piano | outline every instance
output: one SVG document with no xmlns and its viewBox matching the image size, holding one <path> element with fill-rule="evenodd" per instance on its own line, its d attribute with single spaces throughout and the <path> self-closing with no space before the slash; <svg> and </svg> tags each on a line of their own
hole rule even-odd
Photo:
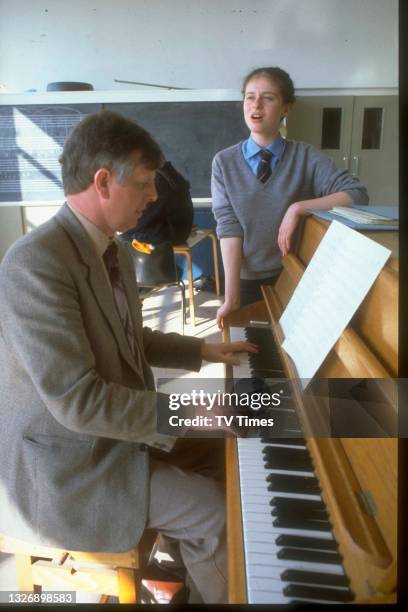
<svg viewBox="0 0 408 612">
<path fill-rule="evenodd" d="M 294 250 L 283 259 L 283 269 L 275 285 L 263 287 L 264 300 L 244 307 L 228 316 L 224 322 L 224 341 L 246 338 L 267 346 L 266 362 L 262 362 L 264 353 L 237 368 L 226 367 L 226 380 L 266 377 L 290 379 L 290 399 L 282 408 L 284 428 L 277 437 L 227 438 L 226 443 L 227 519 L 229 589 L 229 603 L 392 603 L 396 601 L 397 569 L 397 438 L 391 436 L 363 438 L 315 437 L 325 415 L 325 407 L 307 405 L 293 362 L 281 347 L 283 337 L 278 321 L 315 250 L 329 225 L 327 221 L 311 216 L 306 218 L 299 232 Z M 320 379 L 349 378 L 389 380 L 397 377 L 398 297 L 398 260 L 391 256 L 356 313 L 314 377 Z M 385 422 L 397 425 L 396 403 L 392 392 L 385 397 Z M 251 321 L 268 321 L 268 328 L 251 326 Z"/>
</svg>

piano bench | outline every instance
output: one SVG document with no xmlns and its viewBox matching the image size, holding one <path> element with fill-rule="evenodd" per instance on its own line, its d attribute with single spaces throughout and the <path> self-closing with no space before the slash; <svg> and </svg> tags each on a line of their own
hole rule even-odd
<svg viewBox="0 0 408 612">
<path fill-rule="evenodd" d="M 98 552 L 74 551 L 33 544 L 4 535 L 0 533 L 0 552 L 15 555 L 17 582 L 19 591 L 41 593 L 43 588 L 58 590 L 101 594 L 100 603 L 107 603 L 109 596 L 118 597 L 120 603 L 137 603 L 140 598 L 140 587 L 142 563 L 154 543 L 155 533 L 146 532 L 138 546 L 125 552 Z"/>
</svg>

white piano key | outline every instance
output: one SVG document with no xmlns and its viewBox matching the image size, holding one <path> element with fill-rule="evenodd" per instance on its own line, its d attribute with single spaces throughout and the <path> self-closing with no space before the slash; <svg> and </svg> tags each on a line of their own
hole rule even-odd
<svg viewBox="0 0 408 612">
<path fill-rule="evenodd" d="M 296 569 L 308 571 L 328 573 L 339 575 L 344 575 L 344 570 L 340 564 L 323 563 L 297 560 L 279 559 L 273 553 L 269 554 L 246 551 L 245 557 L 247 565 L 252 568 L 251 575 L 253 576 L 256 571 L 256 566 L 265 566 L 271 568 L 275 567 L 282 572 L 286 569 Z"/>
<path fill-rule="evenodd" d="M 248 540 L 247 545 L 247 551 L 250 553 L 257 553 L 269 555 L 276 555 L 283 547 L 275 544 L 275 542 L 271 543 L 263 541 L 258 541 Z M 335 554 L 331 551 L 324 551 L 330 554 Z M 313 549 L 313 545 L 309 548 Z"/>
</svg>

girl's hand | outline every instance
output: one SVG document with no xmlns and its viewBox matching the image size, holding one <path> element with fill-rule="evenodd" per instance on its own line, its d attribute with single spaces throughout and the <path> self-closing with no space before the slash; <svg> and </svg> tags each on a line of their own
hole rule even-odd
<svg viewBox="0 0 408 612">
<path fill-rule="evenodd" d="M 216 318 L 216 322 L 218 326 L 219 329 L 223 329 L 224 326 L 223 321 L 224 317 L 225 317 L 231 312 L 235 311 L 239 309 L 239 302 L 236 306 L 231 303 L 226 301 L 221 305 L 217 311 Z"/>
<path fill-rule="evenodd" d="M 290 250 L 291 246 L 292 237 L 299 221 L 301 214 L 301 208 L 298 203 L 293 203 L 287 210 L 282 220 L 278 233 L 278 245 L 281 252 L 283 256 L 287 255 Z"/>
</svg>

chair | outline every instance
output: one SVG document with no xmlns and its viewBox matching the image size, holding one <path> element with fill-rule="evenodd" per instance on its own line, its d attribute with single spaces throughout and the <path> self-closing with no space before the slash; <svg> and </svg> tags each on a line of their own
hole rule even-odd
<svg viewBox="0 0 408 612">
<path fill-rule="evenodd" d="M 165 287 L 175 286 L 179 288 L 181 292 L 182 312 L 182 332 L 184 336 L 184 327 L 186 320 L 185 295 L 185 287 L 183 281 L 178 276 L 172 244 L 169 242 L 163 242 L 152 249 L 150 253 L 142 252 L 130 246 L 132 254 L 138 284 L 140 292 L 140 297 L 142 300 L 149 296 L 153 293 Z"/>
<path fill-rule="evenodd" d="M 4 535 L 0 533 L 0 552 L 15 555 L 18 590 L 39 593 L 44 588 L 55 590 L 61 589 L 78 592 L 97 593 L 101 594 L 100 603 L 107 603 L 109 596 L 119 597 L 119 603 L 136 603 L 140 597 L 140 587 L 142 564 L 146 552 L 150 550 L 154 542 L 155 532 L 146 532 L 137 548 L 124 552 L 97 552 L 75 551 L 38 545 Z"/>
<path fill-rule="evenodd" d="M 194 327 L 195 325 L 195 305 L 193 285 L 193 275 L 191 250 L 204 239 L 208 238 L 212 241 L 213 251 L 214 274 L 216 287 L 216 295 L 220 296 L 220 283 L 219 270 L 218 255 L 217 238 L 214 231 L 210 229 L 193 229 L 193 230 L 185 243 L 173 247 L 174 254 L 185 256 L 187 263 L 187 269 L 189 293 L 189 309 L 191 322 Z"/>
</svg>

